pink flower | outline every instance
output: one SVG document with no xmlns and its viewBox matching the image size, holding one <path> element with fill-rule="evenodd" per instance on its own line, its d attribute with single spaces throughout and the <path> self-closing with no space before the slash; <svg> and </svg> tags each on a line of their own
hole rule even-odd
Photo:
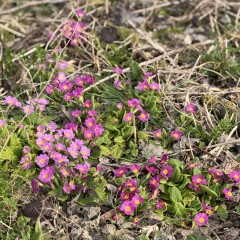
<svg viewBox="0 0 240 240">
<path fill-rule="evenodd" d="M 68 81 L 63 81 L 65 82 L 61 82 L 59 85 L 59 89 L 63 92 L 66 92 L 72 89 L 72 84 Z"/>
<path fill-rule="evenodd" d="M 85 121 L 85 125 L 89 128 L 93 128 L 95 126 L 96 122 L 94 118 L 87 118 Z"/>
<path fill-rule="evenodd" d="M 76 10 L 75 13 L 79 16 L 85 16 L 86 14 L 86 12 L 80 9 Z"/>
<path fill-rule="evenodd" d="M 147 171 L 151 173 L 152 174 L 154 174 L 158 172 L 158 169 L 155 167 L 146 165 L 145 167 Z"/>
<path fill-rule="evenodd" d="M 130 112 L 129 113 L 128 112 L 124 118 L 124 121 L 128 122 L 132 122 L 133 120 L 133 114 L 134 113 Z"/>
<path fill-rule="evenodd" d="M 185 168 L 188 169 L 193 169 L 198 166 L 200 166 L 200 164 L 192 163 L 190 164 Z"/>
<path fill-rule="evenodd" d="M 121 81 L 119 80 L 115 80 L 114 85 L 117 89 L 121 90 L 123 86 Z"/>
<path fill-rule="evenodd" d="M 84 133 L 84 138 L 88 140 L 93 140 L 94 134 L 94 132 L 90 130 L 85 130 Z"/>
<path fill-rule="evenodd" d="M 72 101 L 72 94 L 69 92 L 64 95 L 64 100 L 67 101 Z"/>
<path fill-rule="evenodd" d="M 25 112 L 27 115 L 27 116 L 31 115 L 34 111 L 34 107 L 30 105 L 27 105 L 23 107 L 24 114 Z"/>
<path fill-rule="evenodd" d="M 156 156 L 151 157 L 148 161 L 149 163 L 154 164 L 156 161 Z"/>
<path fill-rule="evenodd" d="M 72 93 L 70 94 L 76 98 L 80 98 L 82 95 L 83 88 L 79 88 L 81 87 L 77 88 L 71 92 Z"/>
<path fill-rule="evenodd" d="M 79 154 L 78 150 L 74 148 L 70 147 L 67 148 L 69 154 L 74 158 L 77 158 Z"/>
<path fill-rule="evenodd" d="M 134 98 L 135 99 L 128 100 L 128 107 L 132 108 L 136 108 L 137 106 L 141 105 L 141 100 Z"/>
<path fill-rule="evenodd" d="M 122 109 L 123 107 L 123 103 L 118 103 L 117 106 L 118 109 Z"/>
<path fill-rule="evenodd" d="M 60 170 L 61 173 L 64 178 L 68 177 L 69 176 L 69 172 L 64 168 Z"/>
<path fill-rule="evenodd" d="M 199 185 L 201 184 L 204 185 L 208 183 L 206 181 L 201 174 L 197 174 L 197 175 L 192 176 L 192 182 Z"/>
<path fill-rule="evenodd" d="M 142 111 L 138 117 L 140 120 L 140 121 L 145 122 L 149 120 L 150 116 L 150 114 L 146 112 L 143 111 L 143 113 Z"/>
<path fill-rule="evenodd" d="M 124 185 L 126 188 L 130 188 L 130 189 L 134 187 L 134 188 L 137 187 L 137 182 L 133 179 L 131 179 L 127 181 L 126 182 Z"/>
<path fill-rule="evenodd" d="M 46 87 L 46 91 L 48 95 L 49 93 L 49 95 L 53 93 L 55 88 L 53 85 L 50 85 Z"/>
<path fill-rule="evenodd" d="M 82 146 L 80 152 L 82 156 L 82 158 L 87 159 L 90 155 L 90 149 L 86 148 L 88 147 Z"/>
<path fill-rule="evenodd" d="M 123 69 L 122 69 L 118 67 L 116 67 L 115 69 L 114 67 L 114 72 L 118 74 L 122 74 L 123 73 Z"/>
<path fill-rule="evenodd" d="M 91 108 L 92 106 L 92 102 L 90 100 L 86 100 L 83 104 L 84 107 L 87 108 Z"/>
<path fill-rule="evenodd" d="M 65 69 L 69 67 L 69 66 L 68 62 L 61 60 L 60 59 L 57 63 L 57 67 L 61 69 Z M 58 76 L 58 80 L 61 81 L 59 78 L 63 78 L 60 76 L 65 76 L 64 72 L 62 75 L 62 73 L 60 74 L 59 72 Z M 66 79 L 65 77 L 64 81 Z"/>
<path fill-rule="evenodd" d="M 142 167 L 138 165 L 133 164 L 130 168 L 131 170 L 134 174 L 138 174 Z"/>
<path fill-rule="evenodd" d="M 149 85 L 145 80 L 143 83 L 142 81 L 139 85 L 140 90 L 144 91 L 148 89 L 149 89 Z"/>
<path fill-rule="evenodd" d="M 175 140 L 180 140 L 183 135 L 183 133 L 179 131 L 173 131 L 172 130 L 171 135 Z"/>
<path fill-rule="evenodd" d="M 97 111 L 95 110 L 88 110 L 87 113 L 90 117 L 93 117 L 97 115 Z"/>
<path fill-rule="evenodd" d="M 131 201 L 132 201 L 134 207 L 136 207 L 141 204 L 142 204 L 144 200 L 140 195 L 137 195 L 133 197 Z"/>
<path fill-rule="evenodd" d="M 75 136 L 72 129 L 66 129 L 62 132 L 64 133 L 64 137 L 67 139 L 72 140 Z"/>
<path fill-rule="evenodd" d="M 116 213 L 113 217 L 113 219 L 117 222 L 120 220 L 121 216 L 121 214 L 120 213 Z"/>
<path fill-rule="evenodd" d="M 6 124 L 4 120 L 0 120 L 0 128 L 3 128 L 5 125 Z"/>
<path fill-rule="evenodd" d="M 232 200 L 233 194 L 232 195 L 232 190 L 230 187 L 229 189 L 225 188 L 224 187 L 223 192 L 224 194 L 226 199 L 228 200 Z"/>
<path fill-rule="evenodd" d="M 207 206 L 204 200 L 202 203 L 202 208 L 203 206 L 204 210 L 207 215 L 211 215 L 213 212 L 212 207 L 211 206 Z"/>
<path fill-rule="evenodd" d="M 150 186 L 152 189 L 156 189 L 157 188 L 160 181 L 160 177 L 158 176 L 151 178 L 150 181 Z"/>
<path fill-rule="evenodd" d="M 87 79 L 83 76 L 78 76 L 80 77 L 76 77 L 75 82 L 75 84 L 79 86 L 83 86 L 86 80 Z"/>
<path fill-rule="evenodd" d="M 34 164 L 30 161 L 32 160 L 27 156 L 23 156 L 21 159 L 20 164 L 23 168 L 27 170 L 27 169 L 32 168 L 30 167 Z"/>
<path fill-rule="evenodd" d="M 158 83 L 152 82 L 154 83 L 152 83 L 149 85 L 150 89 L 155 90 L 156 91 L 160 89 L 160 87 Z"/>
<path fill-rule="evenodd" d="M 156 138 L 161 138 L 162 136 L 162 131 L 163 130 L 159 129 L 153 132 L 153 136 Z"/>
<path fill-rule="evenodd" d="M 116 170 L 114 173 L 114 176 L 117 177 L 122 177 L 126 172 L 127 174 L 128 170 L 126 166 L 122 166 L 117 169 Z"/>
<path fill-rule="evenodd" d="M 127 215 L 131 215 L 134 211 L 134 206 L 132 202 L 130 201 L 126 201 L 121 205 L 120 210 L 122 211 Z"/>
<path fill-rule="evenodd" d="M 67 79 L 66 78 L 65 73 L 63 72 L 59 72 L 57 78 L 61 84 L 63 82 Z"/>
<path fill-rule="evenodd" d="M 41 171 L 38 177 L 42 182 L 46 183 L 50 183 L 53 178 L 53 174 L 55 173 L 55 168 L 53 166 L 49 166 L 47 167 Z"/>
<path fill-rule="evenodd" d="M 166 204 L 162 199 L 160 199 L 158 200 L 156 205 L 157 209 L 161 209 L 165 208 Z"/>
<path fill-rule="evenodd" d="M 144 76 L 147 77 L 153 76 L 153 73 L 151 72 L 146 72 L 145 71 Z"/>
<path fill-rule="evenodd" d="M 60 143 L 56 143 L 55 146 L 55 148 L 59 151 L 65 151 L 66 150 L 66 146 L 65 145 Z"/>
<path fill-rule="evenodd" d="M 12 106 L 21 107 L 21 103 L 15 98 L 10 96 L 9 96 L 5 97 L 5 98 L 4 102 L 10 106 Z"/>
<path fill-rule="evenodd" d="M 168 159 L 168 155 L 165 153 L 163 153 L 160 161 L 159 162 L 160 165 L 164 165 L 166 163 Z"/>
<path fill-rule="evenodd" d="M 96 137 L 100 137 L 102 134 L 104 130 L 103 126 L 101 125 L 103 124 L 97 124 L 95 125 L 93 130 Z"/>
<path fill-rule="evenodd" d="M 80 173 L 85 174 L 89 171 L 90 171 L 90 164 L 87 162 L 83 163 L 85 164 L 78 164 L 77 163 L 76 168 Z"/>
<path fill-rule="evenodd" d="M 172 176 L 173 169 L 172 166 L 168 165 L 167 165 L 163 166 L 163 167 L 161 171 L 161 176 L 165 179 L 167 179 Z"/>
<path fill-rule="evenodd" d="M 185 109 L 187 113 L 188 112 L 195 113 L 197 109 L 197 106 L 193 104 L 188 104 L 190 105 L 187 105 Z"/>
<path fill-rule="evenodd" d="M 197 224 L 198 226 L 202 226 L 207 224 L 208 222 L 208 216 L 204 213 L 199 213 L 195 216 L 194 220 Z"/>
<path fill-rule="evenodd" d="M 23 149 L 23 153 L 26 153 L 24 154 L 30 153 L 31 150 L 29 146 L 25 146 Z"/>
<path fill-rule="evenodd" d="M 240 172 L 233 170 L 235 171 L 233 171 L 229 174 L 229 178 L 235 180 L 236 183 L 239 183 L 240 181 Z"/>
<path fill-rule="evenodd" d="M 39 167 L 42 168 L 46 167 L 48 165 L 49 159 L 48 155 L 44 154 L 40 154 L 36 159 L 36 162 Z"/>
<path fill-rule="evenodd" d="M 132 193 L 128 193 L 124 191 L 122 191 L 120 195 L 120 200 L 122 201 L 131 200 L 133 196 L 133 194 Z"/>
<path fill-rule="evenodd" d="M 73 116 L 71 117 L 78 118 L 80 116 L 81 112 L 81 110 L 74 110 L 76 111 L 72 111 L 71 115 Z"/>
<path fill-rule="evenodd" d="M 70 194 L 70 193 L 72 190 L 72 189 L 67 181 L 64 183 L 63 189 L 65 193 Z"/>
<path fill-rule="evenodd" d="M 139 221 L 139 216 L 138 218 L 137 216 L 133 218 L 133 223 L 136 225 Z"/>
</svg>

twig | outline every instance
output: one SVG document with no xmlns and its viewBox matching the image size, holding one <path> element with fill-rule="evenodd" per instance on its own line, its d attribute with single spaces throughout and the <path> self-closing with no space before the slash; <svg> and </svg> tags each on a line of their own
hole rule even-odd
<svg viewBox="0 0 240 240">
<path fill-rule="evenodd" d="M 12 13 L 23 9 L 28 7 L 40 5 L 45 4 L 51 4 L 64 3 L 69 1 L 71 0 L 44 0 L 40 1 L 30 1 L 25 4 L 12 8 L 0 11 L 0 15 L 3 15 Z"/>
<path fill-rule="evenodd" d="M 1 28 L 17 36 L 21 37 L 25 37 L 25 35 L 19 32 L 8 27 L 4 25 L 0 24 L 0 28 Z"/>
</svg>

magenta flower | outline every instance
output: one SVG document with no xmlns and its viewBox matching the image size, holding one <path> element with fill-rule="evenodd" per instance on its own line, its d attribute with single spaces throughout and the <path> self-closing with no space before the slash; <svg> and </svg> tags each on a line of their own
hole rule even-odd
<svg viewBox="0 0 240 240">
<path fill-rule="evenodd" d="M 66 150 L 66 146 L 64 144 L 60 143 L 56 143 L 55 146 L 55 148 L 59 151 L 65 151 Z"/>
<path fill-rule="evenodd" d="M 134 207 L 136 207 L 141 204 L 142 204 L 144 200 L 140 195 L 137 195 L 133 197 L 131 201 L 132 201 Z"/>
<path fill-rule="evenodd" d="M 207 215 L 211 215 L 213 212 L 212 207 L 211 206 L 207 206 L 204 200 L 202 203 L 202 208 L 203 206 L 204 210 Z"/>
<path fill-rule="evenodd" d="M 153 82 L 153 84 L 152 82 L 149 86 L 149 88 L 156 91 L 160 89 L 160 87 L 158 83 Z"/>
<path fill-rule="evenodd" d="M 123 107 L 123 103 L 118 103 L 117 106 L 118 109 L 122 109 Z"/>
<path fill-rule="evenodd" d="M 63 81 L 65 82 L 61 82 L 59 85 L 59 89 L 63 92 L 66 92 L 72 89 L 72 84 L 68 81 Z"/>
<path fill-rule="evenodd" d="M 153 76 L 153 73 L 151 72 L 146 72 L 145 71 L 144 76 L 147 77 Z"/>
<path fill-rule="evenodd" d="M 70 122 L 65 125 L 65 129 L 77 130 L 78 128 L 78 124 L 76 123 Z"/>
<path fill-rule="evenodd" d="M 133 196 L 133 194 L 132 193 L 128 193 L 124 191 L 122 191 L 120 195 L 120 200 L 122 201 L 131 200 Z"/>
<path fill-rule="evenodd" d="M 90 100 L 86 100 L 83 104 L 84 107 L 87 108 L 91 108 L 92 106 L 92 102 Z"/>
<path fill-rule="evenodd" d="M 127 215 L 131 215 L 134 211 L 134 206 L 132 202 L 130 201 L 126 201 L 121 205 L 120 210 L 122 211 Z"/>
<path fill-rule="evenodd" d="M 64 183 L 63 190 L 64 192 L 68 194 L 71 194 L 69 193 L 73 190 L 72 189 L 67 181 Z"/>
<path fill-rule="evenodd" d="M 51 94 L 54 92 L 55 87 L 52 85 L 50 85 L 46 87 L 46 93 L 50 95 Z"/>
<path fill-rule="evenodd" d="M 156 189 L 157 188 L 160 181 L 160 177 L 158 176 L 151 178 L 150 181 L 150 186 L 152 189 Z"/>
<path fill-rule="evenodd" d="M 141 105 L 141 100 L 134 98 L 135 99 L 128 100 L 128 107 L 132 108 L 136 108 L 137 106 Z"/>
<path fill-rule="evenodd" d="M 66 129 L 62 132 L 64 133 L 64 137 L 67 139 L 72 140 L 75 136 L 72 129 Z"/>
<path fill-rule="evenodd" d="M 233 170 L 235 171 L 233 171 L 229 174 L 229 178 L 235 180 L 236 183 L 239 183 L 240 181 L 240 172 Z"/>
<path fill-rule="evenodd" d="M 90 171 L 90 164 L 87 162 L 83 163 L 85 164 L 78 164 L 77 163 L 76 168 L 80 173 L 85 174 L 89 171 Z"/>
<path fill-rule="evenodd" d="M 145 167 L 147 171 L 151 173 L 152 174 L 154 174 L 158 172 L 158 168 L 151 166 L 146 165 Z"/>
<path fill-rule="evenodd" d="M 127 182 L 123 185 L 127 188 L 132 188 L 135 187 L 133 188 L 137 187 L 137 182 L 133 179 L 129 179 L 131 180 L 125 181 Z"/>
<path fill-rule="evenodd" d="M 225 188 L 224 187 L 223 192 L 224 194 L 226 199 L 228 200 L 232 200 L 233 194 L 232 195 L 232 190 L 230 187 L 229 189 Z"/>
<path fill-rule="evenodd" d="M 90 130 L 85 130 L 84 134 L 84 138 L 88 140 L 93 140 L 94 134 L 94 132 Z"/>
<path fill-rule="evenodd" d="M 190 105 L 187 105 L 185 109 L 187 111 L 185 112 L 195 113 L 197 109 L 197 106 L 193 104 L 188 104 Z"/>
<path fill-rule="evenodd" d="M 162 136 L 162 131 L 163 130 L 159 129 L 153 132 L 153 136 L 156 138 L 161 138 Z"/>
<path fill-rule="evenodd" d="M 160 165 L 164 165 L 168 160 L 168 155 L 165 153 L 163 153 L 160 161 L 159 162 Z"/>
<path fill-rule="evenodd" d="M 122 74 L 123 73 L 123 69 L 122 69 L 118 67 L 116 67 L 115 69 L 114 67 L 114 72 L 118 74 Z"/>
<path fill-rule="evenodd" d="M 54 138 L 51 134 L 43 134 L 42 137 L 45 141 L 50 142 L 54 142 L 55 139 Z"/>
<path fill-rule="evenodd" d="M 45 183 L 50 183 L 53 178 L 53 174 L 55 173 L 55 168 L 52 166 L 47 166 L 46 168 L 41 171 L 38 177 L 40 180 L 41 181 Z"/>
<path fill-rule="evenodd" d="M 0 120 L 0 128 L 3 128 L 5 125 L 6 124 L 4 120 Z"/>
<path fill-rule="evenodd" d="M 124 118 L 124 121 L 128 122 L 132 122 L 133 120 L 133 114 L 134 113 L 130 112 L 129 113 L 128 112 Z"/>
<path fill-rule="evenodd" d="M 156 161 L 156 156 L 152 156 L 148 161 L 149 163 L 154 164 Z"/>
<path fill-rule="evenodd" d="M 82 95 L 83 88 L 79 88 L 81 87 L 77 88 L 71 92 L 71 95 L 77 98 L 80 98 Z"/>
<path fill-rule="evenodd" d="M 58 68 L 63 70 L 69 67 L 69 66 L 68 62 L 61 60 L 60 59 L 57 63 L 57 66 Z M 58 76 L 58 80 L 61 81 L 59 78 L 61 78 L 66 75 L 64 73 L 62 74 L 63 73 L 60 74 L 59 72 Z M 66 78 L 63 80 L 64 81 Z"/>
<path fill-rule="evenodd" d="M 37 193 L 38 192 L 40 188 L 39 187 L 38 181 L 34 179 L 31 180 L 32 191 L 33 193 Z"/>
<path fill-rule="evenodd" d="M 65 94 L 63 98 L 64 98 L 65 101 L 72 101 L 72 97 L 73 98 L 71 93 L 69 92 Z"/>
<path fill-rule="evenodd" d="M 69 172 L 64 168 L 60 170 L 61 173 L 64 178 L 68 177 L 69 176 Z"/>
<path fill-rule="evenodd" d="M 195 216 L 194 220 L 197 224 L 198 226 L 202 226 L 207 224 L 208 222 L 208 216 L 204 213 L 199 213 Z"/>
<path fill-rule="evenodd" d="M 88 110 L 87 113 L 90 117 L 93 117 L 97 115 L 97 111 L 95 110 Z"/>
<path fill-rule="evenodd" d="M 37 165 L 41 168 L 43 168 L 47 166 L 49 162 L 49 158 L 48 155 L 44 154 L 40 154 L 36 159 L 36 161 Z"/>
<path fill-rule="evenodd" d="M 201 174 L 197 174 L 197 175 L 192 176 L 192 182 L 195 184 L 202 185 L 200 184 L 204 185 L 208 183 L 206 181 Z"/>
<path fill-rule="evenodd" d="M 80 9 L 76 10 L 75 13 L 79 16 L 85 16 L 86 14 L 86 12 Z"/>
<path fill-rule="evenodd" d="M 97 124 L 95 125 L 93 130 L 96 137 L 100 137 L 104 131 L 104 129 L 102 125 L 103 124 Z"/>
<path fill-rule="evenodd" d="M 121 81 L 119 80 L 115 80 L 114 85 L 117 89 L 121 90 L 123 86 Z"/>
<path fill-rule="evenodd" d="M 139 217 L 137 216 L 133 218 L 133 224 L 136 224 L 134 225 L 138 224 L 139 220 Z"/>
<path fill-rule="evenodd" d="M 80 152 L 82 156 L 82 158 L 87 159 L 90 155 L 90 149 L 86 148 L 88 147 L 82 146 Z"/>
<path fill-rule="evenodd" d="M 73 116 L 71 117 L 78 118 L 81 114 L 81 110 L 76 110 L 72 111 L 71 115 Z"/>
<path fill-rule="evenodd" d="M 27 116 L 31 115 L 34 111 L 34 107 L 30 105 L 27 105 L 23 107 L 23 110 L 26 115 L 27 113 Z"/>
<path fill-rule="evenodd" d="M 30 153 L 31 150 L 29 146 L 25 146 L 23 149 L 23 153 L 26 153 L 24 154 Z"/>
<path fill-rule="evenodd" d="M 25 169 L 27 169 L 32 168 L 30 167 L 34 164 L 30 161 L 32 160 L 28 157 L 30 156 L 25 156 L 21 157 L 20 165 Z"/>
<path fill-rule="evenodd" d="M 121 177 L 126 173 L 128 172 L 127 166 L 122 166 L 117 169 L 116 170 L 114 173 L 114 176 L 117 177 Z"/>
<path fill-rule="evenodd" d="M 144 81 L 140 83 L 139 86 L 139 87 L 141 91 L 145 91 L 145 90 L 149 89 L 149 84 L 145 81 Z"/>
<path fill-rule="evenodd" d="M 158 200 L 156 205 L 157 209 L 161 209 L 165 208 L 166 204 L 162 199 L 160 199 Z"/>
<path fill-rule="evenodd" d="M 134 174 L 138 174 L 142 167 L 138 165 L 133 164 L 130 168 L 130 169 Z"/>
<path fill-rule="evenodd" d="M 85 121 L 85 125 L 89 128 L 93 128 L 95 126 L 96 122 L 94 118 L 87 118 Z"/>
<path fill-rule="evenodd" d="M 67 148 L 68 153 L 74 158 L 77 158 L 79 154 L 78 150 L 72 147 L 68 147 L 70 148 Z"/>
<path fill-rule="evenodd" d="M 171 137 L 172 137 L 176 140 L 180 140 L 183 135 L 183 133 L 179 131 L 172 131 L 171 133 Z"/>
<path fill-rule="evenodd" d="M 167 165 L 163 166 L 163 167 L 161 171 L 161 176 L 165 179 L 167 179 L 172 176 L 173 169 L 172 166 L 168 165 Z"/>
<path fill-rule="evenodd" d="M 10 96 L 9 96 L 5 97 L 5 98 L 4 102 L 10 106 L 12 106 L 21 107 L 21 103 L 15 98 Z"/>
<path fill-rule="evenodd" d="M 140 121 L 145 122 L 149 120 L 150 116 L 150 114 L 146 112 L 143 111 L 143 113 L 142 111 L 138 117 L 140 120 Z"/>
<path fill-rule="evenodd" d="M 189 170 L 190 169 L 195 169 L 193 168 L 197 167 L 201 165 L 196 163 L 192 163 L 190 164 L 185 168 Z"/>
<path fill-rule="evenodd" d="M 45 143 L 41 148 L 43 152 L 51 152 L 53 149 L 52 143 Z"/>
<path fill-rule="evenodd" d="M 87 79 L 83 76 L 78 76 L 80 77 L 76 77 L 75 82 L 75 84 L 79 86 L 83 86 L 86 80 Z"/>
<path fill-rule="evenodd" d="M 59 166 L 63 166 L 69 163 L 70 162 L 68 158 L 67 157 L 67 156 L 60 154 L 58 154 L 54 160 L 56 165 Z"/>
</svg>

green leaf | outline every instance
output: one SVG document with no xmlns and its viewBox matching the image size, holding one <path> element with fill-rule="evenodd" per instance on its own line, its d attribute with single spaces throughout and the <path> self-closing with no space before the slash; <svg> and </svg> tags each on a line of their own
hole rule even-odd
<svg viewBox="0 0 240 240">
<path fill-rule="evenodd" d="M 236 209 L 235 207 L 237 213 L 239 213 L 240 215 L 240 203 L 237 207 L 236 205 Z"/>
<path fill-rule="evenodd" d="M 170 198 L 174 203 L 182 201 L 182 196 L 180 190 L 176 187 L 172 187 L 171 189 L 170 187 L 169 195 L 170 193 Z"/>
<path fill-rule="evenodd" d="M 121 136 L 117 136 L 119 137 L 115 137 L 114 140 L 116 143 L 121 143 L 125 142 L 124 138 Z"/>
<path fill-rule="evenodd" d="M 204 185 L 201 185 L 200 187 L 202 191 L 208 194 L 212 197 L 217 198 L 218 197 L 217 193 L 208 187 Z"/>
<path fill-rule="evenodd" d="M 180 217 L 186 217 L 186 210 L 183 204 L 179 202 L 176 202 L 174 205 L 174 209 L 176 214 Z"/>
<path fill-rule="evenodd" d="M 110 151 L 108 148 L 102 145 L 100 146 L 99 146 L 101 150 L 101 153 L 106 156 L 110 155 L 111 152 Z"/>
<path fill-rule="evenodd" d="M 228 212 L 225 205 L 221 205 L 217 207 L 217 212 L 219 216 L 223 219 L 227 219 L 228 217 Z"/>
<path fill-rule="evenodd" d="M 200 168 L 196 167 L 193 169 L 193 175 L 201 174 L 201 172 Z"/>
<path fill-rule="evenodd" d="M 148 136 L 145 132 L 139 131 L 138 134 L 138 139 L 147 140 L 148 140 Z"/>
<path fill-rule="evenodd" d="M 179 180 L 181 176 L 181 172 L 179 167 L 177 166 L 175 166 L 173 172 L 172 176 L 171 176 L 170 180 L 174 182 L 179 182 Z"/>
</svg>

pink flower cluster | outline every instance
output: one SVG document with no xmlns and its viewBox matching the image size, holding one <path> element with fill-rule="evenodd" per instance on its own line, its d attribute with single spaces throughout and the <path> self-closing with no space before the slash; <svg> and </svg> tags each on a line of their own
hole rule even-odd
<svg viewBox="0 0 240 240">
<path fill-rule="evenodd" d="M 84 40 L 85 35 L 86 25 L 84 22 L 77 22 L 72 20 L 68 20 L 64 25 L 62 31 L 63 35 L 65 38 L 70 40 L 70 44 L 73 46 L 77 46 L 81 44 Z"/>
<path fill-rule="evenodd" d="M 79 76 L 74 79 L 67 79 L 67 78 L 64 72 L 59 72 L 57 76 L 52 80 L 50 85 L 46 88 L 46 91 L 49 95 L 53 93 L 57 90 L 58 91 L 62 94 L 65 101 L 70 102 L 75 98 L 80 98 L 84 89 L 87 84 L 92 84 L 95 82 L 95 78 L 89 75 L 83 76 Z M 88 108 L 92 107 L 89 105 L 88 107 L 86 106 Z"/>
<path fill-rule="evenodd" d="M 153 73 L 149 72 L 145 72 L 147 73 L 144 73 L 143 81 L 139 83 L 139 88 L 141 91 L 145 91 L 149 89 L 150 89 L 154 91 L 156 91 L 160 90 L 160 86 L 159 83 L 153 81 L 152 79 Z"/>
<path fill-rule="evenodd" d="M 187 186 L 192 189 L 194 189 L 197 193 L 200 189 L 201 184 L 202 185 L 206 185 L 207 183 L 206 181 L 201 174 L 197 174 L 197 175 L 192 176 L 192 183 Z"/>
</svg>

